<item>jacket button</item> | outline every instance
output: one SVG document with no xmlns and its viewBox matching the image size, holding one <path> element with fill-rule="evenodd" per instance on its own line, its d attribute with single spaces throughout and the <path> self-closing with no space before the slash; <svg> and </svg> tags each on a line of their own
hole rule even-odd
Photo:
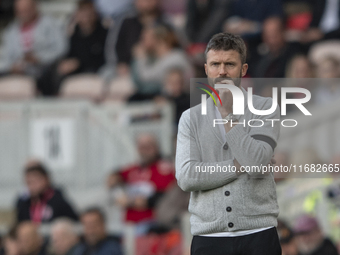
<svg viewBox="0 0 340 255">
<path fill-rule="evenodd" d="M 230 191 L 225 191 L 225 196 L 229 196 L 230 195 Z"/>
<path fill-rule="evenodd" d="M 232 208 L 231 207 L 227 207 L 226 210 L 227 212 L 231 212 L 232 210 Z"/>
<path fill-rule="evenodd" d="M 231 222 L 229 222 L 228 225 L 229 228 L 231 228 L 235 225 Z"/>
<path fill-rule="evenodd" d="M 228 150 L 228 144 L 226 142 L 223 147 L 224 150 Z"/>
</svg>

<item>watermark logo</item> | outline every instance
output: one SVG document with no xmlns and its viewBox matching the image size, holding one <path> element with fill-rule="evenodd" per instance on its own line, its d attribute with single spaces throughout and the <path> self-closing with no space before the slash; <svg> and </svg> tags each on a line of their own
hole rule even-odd
<svg viewBox="0 0 340 255">
<path fill-rule="evenodd" d="M 207 90 L 207 89 L 199 87 L 196 88 L 203 90 L 202 91 L 206 92 L 207 94 L 206 94 L 202 94 L 202 105 L 205 105 L 202 108 L 202 115 L 206 115 L 207 111 L 207 104 L 206 106 L 207 95 L 208 94 L 212 99 L 214 102 L 215 106 L 217 106 L 216 100 L 215 99 L 212 93 Z M 220 97 L 216 90 L 211 86 L 207 84 L 200 82 L 196 82 L 199 84 L 203 85 L 211 90 L 217 97 L 221 105 L 223 105 Z"/>
<path fill-rule="evenodd" d="M 287 104 L 292 104 L 296 106 L 305 115 L 313 115 L 302 105 L 307 102 L 311 100 L 311 95 L 310 91 L 304 88 L 292 87 L 282 87 L 281 90 L 281 115 L 286 115 Z M 233 98 L 233 115 L 244 115 L 244 106 L 245 102 L 243 91 L 238 87 L 234 85 L 228 84 L 215 84 L 215 88 L 229 89 L 231 91 Z M 278 103 L 278 88 L 273 86 L 272 91 L 272 105 L 270 109 L 262 110 L 255 109 L 253 102 L 253 90 L 250 86 L 248 89 L 247 98 L 248 108 L 253 114 L 262 116 L 267 115 L 274 113 L 277 107 Z M 198 88 L 208 93 L 201 95 L 201 114 L 206 116 L 207 112 L 207 94 L 211 96 L 216 106 L 216 101 L 212 94 L 207 90 L 202 88 Z M 303 98 L 287 98 L 287 93 L 301 93 L 306 96 Z M 217 96 L 222 106 L 222 102 L 216 90 L 209 85 L 201 83 L 214 92 Z"/>
</svg>

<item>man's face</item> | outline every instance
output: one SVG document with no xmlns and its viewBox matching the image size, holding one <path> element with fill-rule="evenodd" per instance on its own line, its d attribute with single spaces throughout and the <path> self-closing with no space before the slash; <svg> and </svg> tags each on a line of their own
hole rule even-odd
<svg viewBox="0 0 340 255">
<path fill-rule="evenodd" d="M 35 19 L 36 16 L 38 12 L 37 9 L 36 3 L 32 0 L 17 0 L 15 3 L 15 10 L 16 18 L 20 21 L 18 22 L 24 23 L 22 24 L 28 23 Z"/>
<path fill-rule="evenodd" d="M 281 244 L 282 251 L 282 255 L 298 255 L 298 252 L 297 247 L 295 243 L 294 239 L 292 240 L 288 243 Z"/>
<path fill-rule="evenodd" d="M 165 83 L 165 89 L 168 94 L 169 95 L 174 96 L 178 96 L 182 93 L 183 87 L 183 83 L 184 83 L 182 74 L 178 72 L 172 72 L 167 75 Z"/>
<path fill-rule="evenodd" d="M 242 64 L 240 55 L 237 51 L 233 50 L 224 51 L 222 50 L 210 50 L 207 54 L 207 58 L 205 66 L 205 70 L 207 77 L 212 79 L 214 85 L 220 81 L 225 80 L 232 80 L 234 84 L 239 87 L 240 85 L 241 79 L 246 73 L 248 68 L 248 64 Z M 228 79 L 222 79 L 226 77 Z"/>
<path fill-rule="evenodd" d="M 46 177 L 41 174 L 37 172 L 29 172 L 31 173 L 27 173 L 25 177 L 26 184 L 30 193 L 31 196 L 35 197 L 40 195 L 48 186 L 48 181 Z"/>
<path fill-rule="evenodd" d="M 93 26 L 96 23 L 97 19 L 97 15 L 95 10 L 93 6 L 91 5 L 86 5 L 88 6 L 84 6 L 77 11 L 77 16 L 76 14 L 77 21 L 80 26 L 81 27 L 85 27 L 85 28 Z"/>
<path fill-rule="evenodd" d="M 149 134 L 143 134 L 139 136 L 137 140 L 137 146 L 139 154 L 143 164 L 147 164 L 145 165 L 152 163 L 157 157 L 159 152 L 157 143 L 156 138 Z"/>
<path fill-rule="evenodd" d="M 296 235 L 296 239 L 299 251 L 304 254 L 312 253 L 315 250 L 320 246 L 323 240 L 323 237 L 321 232 L 319 229 L 315 229 L 308 232 Z"/>
<path fill-rule="evenodd" d="M 84 215 L 83 215 L 81 219 L 82 224 L 84 229 L 84 236 L 87 243 L 91 246 L 93 246 L 97 244 L 106 237 L 106 235 L 105 224 L 97 213 L 88 213 Z"/>
<path fill-rule="evenodd" d="M 159 4 L 159 0 L 135 0 L 135 4 L 136 8 L 137 9 L 139 13 L 145 14 L 149 14 L 155 12 L 158 8 Z"/>
<path fill-rule="evenodd" d="M 77 240 L 76 236 L 75 236 L 64 230 L 60 228 L 52 230 L 51 235 L 52 246 L 53 250 L 56 255 L 62 255 L 67 254 L 68 251 L 76 244 Z"/>
<path fill-rule="evenodd" d="M 20 254 L 24 255 L 33 254 L 36 252 L 38 252 L 42 244 L 42 240 L 38 233 L 37 229 L 36 225 L 35 227 L 32 223 L 23 223 L 23 224 L 19 226 L 18 230 L 17 235 L 18 246 L 20 251 Z"/>
<path fill-rule="evenodd" d="M 157 42 L 155 38 L 154 29 L 150 28 L 147 28 L 143 30 L 141 36 L 141 43 L 145 49 L 148 53 L 153 53 L 155 50 Z"/>
<path fill-rule="evenodd" d="M 269 18 L 264 22 L 262 35 L 264 43 L 267 45 L 270 51 L 275 53 L 281 50 L 283 47 L 285 43 L 284 33 L 281 20 L 277 18 Z"/>
</svg>

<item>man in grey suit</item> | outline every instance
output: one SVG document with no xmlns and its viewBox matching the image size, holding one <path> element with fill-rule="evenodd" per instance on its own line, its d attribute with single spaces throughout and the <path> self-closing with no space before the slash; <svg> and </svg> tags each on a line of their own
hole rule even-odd
<svg viewBox="0 0 340 255">
<path fill-rule="evenodd" d="M 244 115 L 238 116 L 233 115 L 233 96 L 230 90 L 223 88 L 218 91 L 221 103 L 217 101 L 215 106 L 212 97 L 206 100 L 207 114 L 202 116 L 201 105 L 193 107 L 183 113 L 179 123 L 177 141 L 176 166 L 176 176 L 179 186 L 185 191 L 191 192 L 189 207 L 192 236 L 191 254 L 196 255 L 204 254 L 225 255 L 278 255 L 282 253 L 276 229 L 279 210 L 277 201 L 275 183 L 272 173 L 260 171 L 245 171 L 245 169 L 259 168 L 268 165 L 271 161 L 279 137 L 280 127 L 279 122 L 265 121 L 269 119 L 280 119 L 279 108 L 274 105 L 275 110 L 271 114 L 265 115 L 256 115 L 250 111 L 246 103 L 244 107 Z M 248 68 L 246 61 L 246 47 L 241 37 L 226 33 L 221 33 L 213 36 L 207 45 L 205 70 L 208 77 L 214 83 L 228 83 L 237 86 L 242 92 L 246 99 L 248 94 L 240 85 L 241 77 L 245 76 Z M 253 105 L 256 110 L 263 110 L 272 109 L 273 99 L 253 96 Z M 252 125 L 245 124 L 254 119 L 262 121 L 264 125 L 256 128 Z M 213 125 L 214 119 L 224 119 L 227 123 L 223 125 Z M 230 125 L 231 120 L 235 125 Z"/>
</svg>

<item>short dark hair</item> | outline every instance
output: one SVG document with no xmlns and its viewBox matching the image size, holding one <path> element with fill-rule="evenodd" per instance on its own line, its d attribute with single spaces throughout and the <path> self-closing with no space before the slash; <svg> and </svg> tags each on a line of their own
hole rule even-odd
<svg viewBox="0 0 340 255">
<path fill-rule="evenodd" d="M 32 166 L 26 168 L 25 171 L 25 175 L 31 173 L 36 172 L 34 173 L 38 173 L 47 179 L 49 179 L 49 175 L 48 171 L 44 165 L 40 163 L 39 164 Z"/>
<path fill-rule="evenodd" d="M 85 7 L 93 7 L 94 9 L 94 5 L 92 1 L 90 0 L 80 0 L 78 3 L 78 9 L 81 9 Z"/>
<path fill-rule="evenodd" d="M 240 36 L 224 32 L 226 33 L 219 33 L 214 35 L 209 41 L 205 51 L 205 58 L 207 58 L 207 53 L 211 50 L 216 50 L 214 51 L 222 50 L 224 51 L 233 50 L 237 51 L 240 55 L 242 63 L 242 64 L 246 63 L 246 55 L 247 51 L 246 46 L 243 40 Z"/>
<path fill-rule="evenodd" d="M 87 209 L 81 213 L 81 217 L 82 217 L 88 214 L 97 214 L 102 221 L 103 222 L 105 223 L 106 219 L 104 212 L 98 207 L 92 207 Z"/>
</svg>

